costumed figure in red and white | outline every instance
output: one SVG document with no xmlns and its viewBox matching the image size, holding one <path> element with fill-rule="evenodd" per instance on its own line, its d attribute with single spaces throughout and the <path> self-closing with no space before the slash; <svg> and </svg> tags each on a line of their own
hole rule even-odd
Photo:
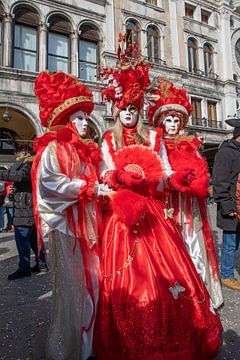
<svg viewBox="0 0 240 360">
<path fill-rule="evenodd" d="M 96 198 L 101 191 L 96 174 L 99 157 L 99 152 L 94 142 L 88 139 L 88 124 L 87 117 L 94 108 L 92 92 L 75 78 L 62 72 L 58 71 L 53 73 L 42 72 L 35 81 L 35 93 L 40 102 L 40 118 L 43 126 L 48 128 L 48 132 L 35 140 L 35 147 L 36 155 L 32 169 L 32 175 L 35 217 L 40 239 L 49 241 L 50 257 L 50 263 L 53 274 L 53 302 L 52 317 L 48 336 L 46 358 L 56 360 L 60 359 L 85 360 L 92 354 L 92 338 L 98 294 L 98 259 L 94 252 L 94 247 L 98 237 L 98 225 L 101 220 L 101 212 Z"/>
<path fill-rule="evenodd" d="M 184 169 L 188 169 L 192 174 L 192 180 L 189 186 L 183 183 L 178 191 L 171 191 L 168 196 L 169 207 L 174 209 L 173 217 L 176 223 L 182 233 L 183 239 L 189 254 L 197 270 L 209 292 L 212 301 L 215 308 L 218 308 L 223 302 L 222 291 L 219 276 L 219 270 L 217 257 L 214 244 L 214 238 L 209 221 L 207 212 L 206 199 L 208 192 L 208 166 L 206 161 L 201 155 L 199 151 L 199 146 L 203 143 L 196 137 L 184 134 L 180 135 L 179 132 L 184 129 L 191 114 L 192 108 L 185 89 L 176 88 L 171 82 L 166 82 L 160 79 L 158 89 L 153 93 L 159 95 L 159 99 L 155 101 L 155 105 L 149 108 L 149 114 L 150 124 L 163 130 L 163 137 L 172 169 L 181 174 Z"/>
<path fill-rule="evenodd" d="M 207 290 L 197 273 L 184 245 L 183 241 L 171 218 L 166 218 L 167 211 L 160 195 L 169 178 L 175 178 L 168 161 L 160 131 L 150 130 L 143 126 L 140 114 L 143 104 L 144 92 L 149 86 L 148 65 L 140 58 L 129 60 L 124 56 L 119 56 L 120 66 L 103 72 L 112 82 L 109 87 L 103 90 L 103 96 L 113 101 L 113 112 L 116 124 L 104 134 L 101 150 L 102 161 L 100 168 L 102 180 L 114 191 L 109 196 L 108 207 L 103 218 L 104 230 L 101 242 L 102 255 L 100 263 L 101 269 L 99 300 L 94 336 L 94 350 L 99 360 L 180 360 L 204 360 L 215 356 L 220 345 L 221 326 L 218 316 L 212 307 Z"/>
</svg>

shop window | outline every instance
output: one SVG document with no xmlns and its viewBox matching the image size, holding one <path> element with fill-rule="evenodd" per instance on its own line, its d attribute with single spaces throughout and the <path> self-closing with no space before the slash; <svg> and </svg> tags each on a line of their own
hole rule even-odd
<svg viewBox="0 0 240 360">
<path fill-rule="evenodd" d="M 16 151 L 16 147 L 15 136 L 16 136 L 15 132 L 12 131 L 7 129 L 1 128 L 0 129 L 0 153 L 3 154 L 10 154 L 14 155 Z"/>
</svg>

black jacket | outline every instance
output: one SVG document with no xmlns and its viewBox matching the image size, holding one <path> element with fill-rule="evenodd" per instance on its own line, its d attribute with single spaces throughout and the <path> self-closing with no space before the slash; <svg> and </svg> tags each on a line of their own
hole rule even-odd
<svg viewBox="0 0 240 360">
<path fill-rule="evenodd" d="M 27 162 L 26 163 L 27 159 L 18 161 L 8 170 L 0 170 L 0 180 L 13 181 L 15 190 L 14 189 L 13 206 L 14 211 L 13 216 L 13 226 L 26 226 L 31 227 L 34 223 L 33 208 L 32 195 L 31 172 L 31 162 Z"/>
<path fill-rule="evenodd" d="M 236 189 L 238 176 L 240 172 L 240 143 L 233 139 L 223 142 L 219 150 L 216 155 L 214 162 L 213 171 L 213 190 L 214 198 L 217 203 L 217 226 L 222 229 L 226 231 L 240 231 L 240 224 L 235 217 L 228 216 L 228 214 L 232 212 L 237 210 L 236 205 Z"/>
</svg>

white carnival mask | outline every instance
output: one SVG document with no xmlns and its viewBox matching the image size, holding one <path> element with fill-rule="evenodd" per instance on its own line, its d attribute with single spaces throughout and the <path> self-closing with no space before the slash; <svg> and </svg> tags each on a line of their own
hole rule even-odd
<svg viewBox="0 0 240 360">
<path fill-rule="evenodd" d="M 139 113 L 137 109 L 134 105 L 131 104 L 126 107 L 126 108 L 121 110 L 119 114 L 119 118 L 121 123 L 124 127 L 131 128 L 135 127 L 138 121 L 138 117 Z"/>
<path fill-rule="evenodd" d="M 170 115 L 165 117 L 162 123 L 163 124 L 163 128 L 164 132 L 168 134 L 169 135 L 175 135 L 179 133 L 180 127 L 181 122 L 179 117 L 178 116 L 174 116 Z"/>
<path fill-rule="evenodd" d="M 84 137 L 87 133 L 88 126 L 87 115 L 85 112 L 81 111 L 78 111 L 76 112 L 70 116 L 70 120 L 75 126 L 80 136 Z"/>
</svg>

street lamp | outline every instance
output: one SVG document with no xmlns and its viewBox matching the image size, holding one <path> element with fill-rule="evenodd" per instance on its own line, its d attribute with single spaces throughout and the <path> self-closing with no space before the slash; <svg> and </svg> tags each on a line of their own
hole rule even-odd
<svg viewBox="0 0 240 360">
<path fill-rule="evenodd" d="M 12 116 L 11 115 L 11 114 L 7 109 L 6 107 L 6 111 L 2 114 L 2 118 L 4 122 L 9 122 L 10 121 Z"/>
</svg>

